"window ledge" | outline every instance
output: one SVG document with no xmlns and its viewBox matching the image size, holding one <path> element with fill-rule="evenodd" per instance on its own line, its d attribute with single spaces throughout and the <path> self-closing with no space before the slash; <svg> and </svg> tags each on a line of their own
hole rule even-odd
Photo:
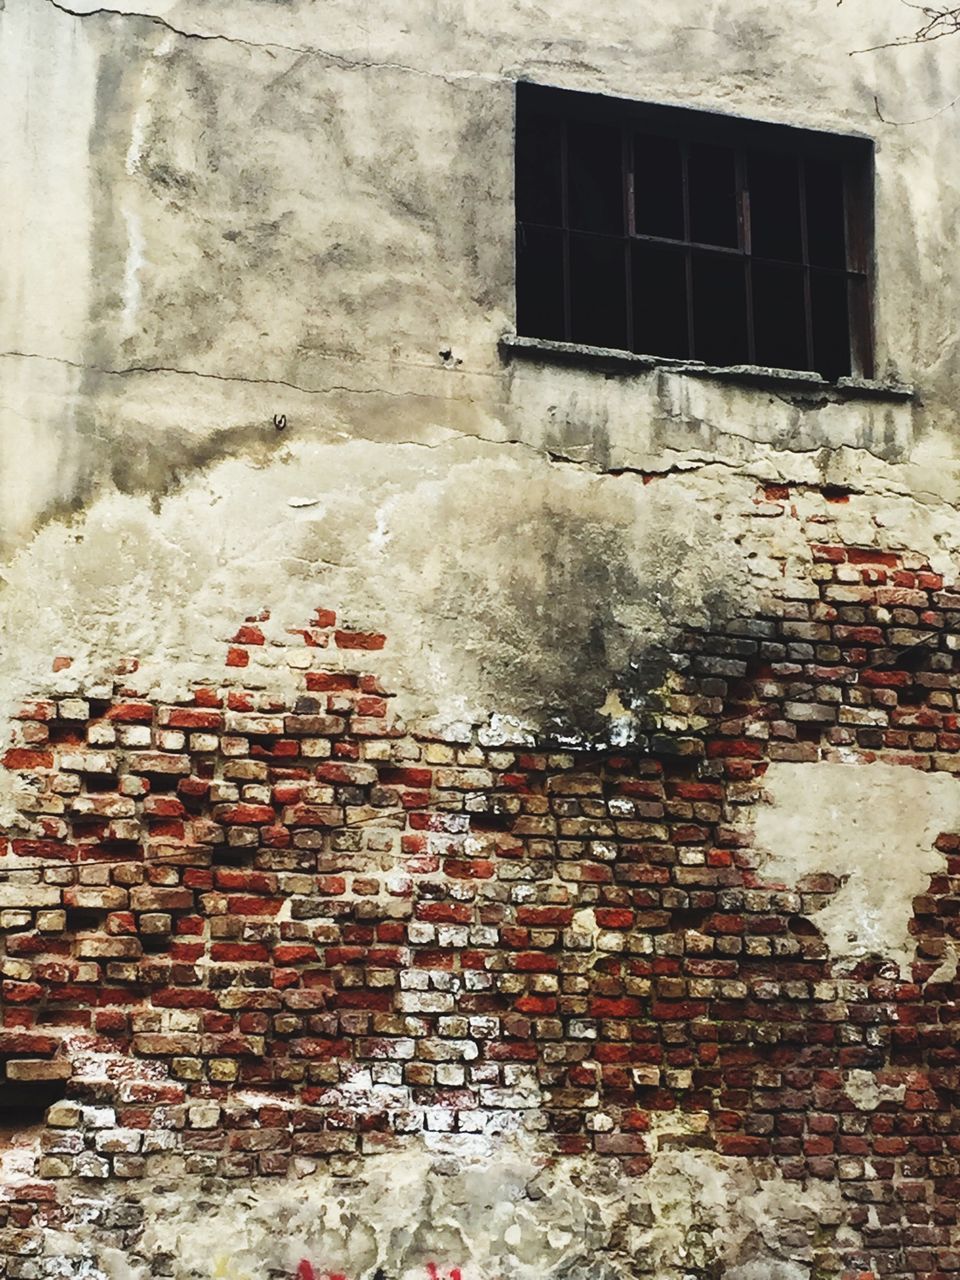
<svg viewBox="0 0 960 1280">
<path fill-rule="evenodd" d="M 630 374 L 656 369 L 664 369 L 689 376 L 707 378 L 746 385 L 791 387 L 824 392 L 836 399 L 867 398 L 903 401 L 913 399 L 917 393 L 911 385 L 845 376 L 832 383 L 816 372 L 789 370 L 750 365 L 710 366 L 701 362 L 640 354 L 614 349 L 506 334 L 499 339 L 499 347 L 505 358 L 525 358 L 587 366 Z"/>
</svg>

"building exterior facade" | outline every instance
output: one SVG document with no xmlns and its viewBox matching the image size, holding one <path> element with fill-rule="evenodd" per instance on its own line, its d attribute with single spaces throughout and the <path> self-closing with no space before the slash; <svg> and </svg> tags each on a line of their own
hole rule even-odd
<svg viewBox="0 0 960 1280">
<path fill-rule="evenodd" d="M 912 17 L 896 0 L 538 3 L 147 0 L 134 11 L 52 0 L 6 0 L 0 7 L 3 114 L 0 282 L 0 687 L 4 742 L 0 780 L 0 1274 L 7 1280 L 321 1280 L 524 1280 L 937 1278 L 959 1272 L 960 596 L 956 47 L 950 40 L 891 48 Z M 730 227 L 716 210 L 729 163 Z"/>
</svg>

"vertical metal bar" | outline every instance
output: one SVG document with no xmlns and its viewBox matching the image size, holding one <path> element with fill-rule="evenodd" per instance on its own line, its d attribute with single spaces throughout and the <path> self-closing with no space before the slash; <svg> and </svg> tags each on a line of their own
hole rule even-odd
<svg viewBox="0 0 960 1280">
<path fill-rule="evenodd" d="M 622 135 L 625 199 L 625 234 L 629 237 L 635 233 L 636 216 L 635 211 L 635 175 L 633 153 L 633 137 L 632 132 L 628 127 L 624 127 Z"/>
<path fill-rule="evenodd" d="M 747 256 L 752 256 L 752 232 L 751 209 L 749 189 L 749 169 L 746 153 L 738 148 L 736 154 L 737 158 L 738 178 L 740 186 L 740 214 L 741 222 L 742 250 Z"/>
<path fill-rule="evenodd" d="M 813 323 L 811 275 L 809 255 L 806 197 L 805 164 L 803 157 L 798 157 L 798 193 L 800 210 L 801 255 L 803 282 L 805 340 L 807 367 L 811 370 L 815 370 L 815 353 Z"/>
<path fill-rule="evenodd" d="M 562 248 L 563 323 L 563 334 L 566 341 L 572 341 L 572 317 L 569 220 L 569 166 L 568 143 L 568 119 L 564 116 L 561 121 L 560 147 L 561 151 L 561 224 Z"/>
<path fill-rule="evenodd" d="M 689 179 L 689 144 L 685 141 L 680 144 L 681 152 L 683 216 L 683 234 L 688 246 L 684 253 L 688 358 L 695 358 L 694 308 L 693 301 L 693 271 L 692 250 L 688 247 L 691 240 L 691 221 Z"/>
<path fill-rule="evenodd" d="M 745 152 L 739 147 L 735 152 L 735 176 L 737 191 L 738 221 L 738 237 L 739 247 L 743 255 L 743 263 L 746 317 L 747 355 L 748 363 L 756 364 L 756 351 L 752 279 L 751 238 L 747 164 Z"/>
<path fill-rule="evenodd" d="M 851 372 L 864 377 L 874 377 L 874 361 L 871 304 L 873 293 L 873 275 L 870 251 L 872 222 L 872 213 L 868 193 L 872 189 L 870 181 L 864 181 L 864 168 L 851 161 L 842 166 L 842 178 L 845 266 L 848 272 L 856 271 L 864 274 L 859 280 L 848 274 L 848 310 L 851 339 Z"/>
</svg>

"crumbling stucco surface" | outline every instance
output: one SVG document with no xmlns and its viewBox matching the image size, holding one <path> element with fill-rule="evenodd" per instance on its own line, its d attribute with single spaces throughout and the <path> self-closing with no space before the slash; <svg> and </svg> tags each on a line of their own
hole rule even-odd
<svg viewBox="0 0 960 1280">
<path fill-rule="evenodd" d="M 779 1275 L 808 1280 L 819 1243 L 842 1233 L 840 1204 L 834 1187 L 822 1183 L 801 1197 L 772 1170 L 696 1150 L 662 1152 L 647 1179 L 625 1186 L 607 1165 L 588 1160 L 559 1168 L 539 1154 L 535 1144 L 504 1138 L 495 1150 L 459 1149 L 452 1141 L 432 1151 L 416 1145 L 390 1156 L 370 1156 L 353 1176 L 332 1177 L 305 1162 L 290 1181 L 245 1185 L 158 1180 L 126 1197 L 146 1217 L 141 1256 L 170 1255 L 174 1280 L 261 1280 L 265 1276 L 294 1274 L 302 1259 L 309 1260 L 316 1273 L 368 1277 L 381 1273 L 402 1280 L 420 1280 L 432 1261 L 443 1276 L 458 1267 L 465 1280 L 504 1275 L 521 1280 L 576 1280 L 587 1275 L 614 1280 L 644 1271 L 667 1278 L 714 1269 L 740 1280 Z M 149 1280 L 149 1263 L 90 1241 L 95 1234 L 82 1228 L 59 1236 L 68 1275 L 115 1280 Z M 88 1191 L 83 1196 L 91 1224 L 97 1220 L 98 1197 Z M 96 1269 L 82 1271 L 85 1259 Z"/>
<path fill-rule="evenodd" d="M 690 813 L 719 838 L 681 835 L 680 873 L 756 871 L 761 896 L 782 883 L 790 905 L 808 877 L 837 876 L 807 914 L 832 975 L 897 971 L 951 1004 L 959 951 L 948 920 L 917 954 L 913 904 L 948 865 L 937 838 L 960 829 L 960 783 L 927 742 L 924 773 L 906 745 L 898 762 L 853 757 L 844 725 L 793 737 L 726 688 L 690 706 L 691 633 L 711 640 L 820 607 L 820 543 L 889 555 L 899 572 L 960 577 L 957 288 L 956 46 L 854 53 L 898 36 L 912 17 L 891 0 L 820 0 L 794 7 L 759 0 L 508 3 L 150 0 L 134 7 L 79 0 L 0 0 L 0 739 L 23 698 L 109 700 L 120 663 L 127 696 L 177 704 L 223 679 L 223 650 L 244 617 L 261 619 L 265 640 L 243 695 L 283 705 L 298 695 L 306 663 L 284 641 L 321 602 L 347 627 L 389 636 L 368 667 L 396 695 L 401 754 L 427 723 L 441 752 L 491 747 L 635 750 L 653 725 L 689 767 L 679 786 L 713 785 L 717 763 L 681 755 L 692 739 L 743 721 L 744 751 L 783 747 L 759 779 L 731 774 L 722 800 L 747 812 Z M 796 1082 L 788 1044 L 761 1081 L 822 1127 L 775 1130 L 776 1105 L 753 1114 L 743 1150 L 775 1140 L 780 1160 L 809 1158 L 815 1173 L 785 1180 L 772 1161 L 711 1151 L 704 1093 L 645 1099 L 643 1138 L 631 1133 L 634 1170 L 579 1151 L 562 1160 L 543 1137 L 545 1095 L 526 1076 L 525 1121 L 459 1144 L 442 1133 L 358 1160 L 297 1160 L 289 1178 L 205 1179 L 164 1161 L 166 1130 L 151 1133 L 149 1179 L 113 1178 L 91 1148 L 85 1174 L 36 1191 L 38 1161 L 74 1156 L 74 1130 L 4 1129 L 0 1207 L 40 1204 L 38 1236 L 5 1217 L 0 1244 L 22 1280 L 286 1279 L 300 1263 L 360 1280 L 421 1280 L 430 1262 L 467 1280 L 624 1280 L 639 1275 L 702 1280 L 823 1280 L 818 1250 L 848 1251 L 866 1275 L 876 1258 L 852 1236 L 844 1180 L 865 1187 L 858 1226 L 882 1232 L 894 1191 L 915 1176 L 886 1149 L 861 1162 L 857 1143 L 908 1111 L 945 1134 L 952 1077 L 926 1078 L 927 1058 L 890 1068 L 888 1020 Z M 513 329 L 513 92 L 519 78 L 871 137 L 876 146 L 875 329 L 878 382 L 913 385 L 915 396 L 690 376 L 667 367 L 620 373 L 512 353 L 497 343 Z M 645 957 L 656 952 L 667 984 L 677 947 L 712 948 L 711 903 L 693 901 L 679 873 L 667 910 L 633 946 L 630 978 L 647 1001 Z M 730 1079 L 707 1076 L 711 1122 L 721 1134 L 742 1053 L 774 1053 L 780 1031 L 737 1009 L 704 1035 L 731 1056 Z M 18 908 L 60 904 L 56 867 L 3 847 L 0 904 L 16 935 Z M 603 987 L 622 948 L 585 897 L 571 924 L 572 971 Z M 73 1029 L 87 1136 L 95 1130 L 103 1060 L 119 1080 L 131 1065 Z M 0 823 L 20 839 L 47 834 L 20 806 L 37 788 L 26 771 L 0 770 Z M 4 957 L 4 1028 L 48 1031 L 63 1011 L 44 1007 L 38 1026 L 6 996 L 31 974 L 28 958 Z M 776 945 L 751 937 L 749 959 L 800 965 L 801 944 L 785 925 Z M 203 1153 L 204 1107 L 230 1090 L 203 1083 L 179 1129 Z M 511 909 L 565 888 L 535 867 L 508 889 Z M 881 558 L 837 580 L 843 605 L 887 571 Z M 797 634 L 791 662 L 836 662 L 827 641 Z M 147 1013 L 171 1035 L 195 1027 L 188 1009 Z M 895 600 L 867 620 L 911 630 Z M 104 860 L 85 867 L 84 893 L 107 886 Z M 609 1036 L 643 1039 L 648 1008 Z M 613 1122 L 592 1097 L 589 1133 L 608 1133 Z M 752 656 L 752 696 L 776 659 Z M 258 946 L 264 925 L 246 920 L 239 945 Z M 738 977 L 716 998 L 745 1000 Z"/>
<path fill-rule="evenodd" d="M 175 619 L 130 623 L 166 595 L 185 618 L 276 603 L 312 574 L 346 613 L 394 615 L 393 635 L 414 636 L 403 672 L 417 708 L 454 718 L 501 713 L 552 727 L 566 706 L 574 732 L 621 682 L 624 701 L 652 676 L 632 670 L 690 610 L 724 613 L 741 597 L 752 549 L 738 548 L 737 503 L 755 478 L 848 486 L 876 495 L 884 523 L 925 554 L 955 555 L 951 375 L 957 359 L 950 298 L 952 195 L 934 176 L 948 170 L 949 113 L 917 131 L 881 123 L 873 99 L 892 120 L 941 106 L 946 64 L 937 50 L 849 54 L 896 31 L 898 15 L 853 1 L 798 18 L 761 3 L 716 5 L 707 23 L 694 5 L 647 13 L 612 1 L 587 17 L 572 3 L 552 9 L 549 41 L 532 11 L 441 13 L 425 2 L 362 22 L 354 6 L 166 4 L 132 13 L 43 0 L 11 0 L 4 9 L 5 174 L 0 207 L 14 252 L 4 256 L 0 332 L 3 383 L 2 535 L 8 548 L 5 663 L 17 689 L 34 682 L 52 645 L 77 657 L 131 648 L 158 667 L 191 655 Z M 512 327 L 512 90 L 519 76 L 875 136 L 877 141 L 877 345 L 880 376 L 922 383 L 923 404 L 784 394 L 659 372 L 624 378 L 501 358 L 496 339 Z M 674 472 L 661 493 L 644 492 L 643 477 Z M 414 660 L 429 645 L 430 669 Z M 924 286 L 936 262 L 940 284 Z"/>
</svg>

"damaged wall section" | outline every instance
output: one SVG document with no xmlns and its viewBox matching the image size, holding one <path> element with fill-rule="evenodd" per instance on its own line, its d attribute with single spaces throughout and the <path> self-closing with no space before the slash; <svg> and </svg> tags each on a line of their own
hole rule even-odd
<svg viewBox="0 0 960 1280">
<path fill-rule="evenodd" d="M 655 708 L 642 712 L 627 748 L 565 750 L 404 725 L 375 670 L 387 637 L 342 626 L 326 608 L 282 636 L 264 615 L 248 617 L 227 647 L 223 679 L 172 702 L 132 696 L 122 671 L 110 693 L 34 699 L 19 708 L 15 740 L 4 757 L 21 815 L 4 842 L 4 1058 L 8 1082 L 63 1080 L 67 1098 L 51 1107 L 31 1165 L 5 1189 L 7 1211 L 31 1225 L 5 1237 L 12 1251 L 49 1252 L 71 1221 L 74 1187 L 123 1182 L 122 1202 L 137 1207 L 124 1264 L 190 1278 L 220 1265 L 192 1207 L 175 1211 L 186 1252 L 168 1264 L 153 1224 L 168 1183 L 224 1188 L 238 1180 L 295 1179 L 291 1203 L 332 1195 L 344 1213 L 391 1152 L 423 1191 L 449 1158 L 518 1160 L 532 1181 L 538 1168 L 577 1219 L 549 1274 L 565 1275 L 591 1239 L 611 1276 L 724 1274 L 940 1274 L 956 1262 L 957 902 L 960 892 L 960 795 L 954 636 L 960 597 L 920 556 L 821 542 L 811 547 L 810 575 L 753 615 L 681 636 Z M 321 1264 L 397 1276 L 428 1264 L 437 1233 L 390 1241 L 368 1224 L 359 1236 L 310 1236 Z M 524 1227 L 478 1241 L 453 1209 L 464 1275 L 499 1275 Z M 752 1180 L 777 1221 L 729 1240 L 719 1226 L 728 1197 Z M 890 855 L 885 796 L 910 807 L 916 860 Z M 663 1206 L 671 1176 L 725 1186 L 715 1206 Z M 104 1267 L 116 1241 L 97 1216 L 76 1235 L 76 1256 Z M 291 701 L 259 678 L 288 646 L 303 684 Z M 600 1210 L 606 1173 L 583 1195 L 571 1191 L 598 1162 L 622 1165 L 621 1190 Z M 538 1242 L 553 1209 L 536 1199 L 521 1214 Z M 801 786 L 810 819 L 777 836 Z M 278 1274 L 295 1264 L 279 1236 L 267 1252 Z M 852 786 L 878 809 L 866 820 L 848 811 Z M 835 846 L 817 846 L 827 823 L 846 828 Z"/>
<path fill-rule="evenodd" d="M 816 0 L 802 12 L 764 0 L 593 3 L 462 5 L 162 0 L 115 13 L 93 0 L 0 0 L 3 170 L 0 197 L 0 589 L 0 1274 L 7 1280 L 635 1280 L 943 1280 L 960 1272 L 957 1002 L 960 882 L 958 678 L 957 221 L 953 45 L 849 54 L 897 38 L 897 3 Z M 514 343 L 514 103 L 518 79 L 863 136 L 875 144 L 877 387 L 812 386 L 652 365 L 566 362 Z"/>
</svg>

